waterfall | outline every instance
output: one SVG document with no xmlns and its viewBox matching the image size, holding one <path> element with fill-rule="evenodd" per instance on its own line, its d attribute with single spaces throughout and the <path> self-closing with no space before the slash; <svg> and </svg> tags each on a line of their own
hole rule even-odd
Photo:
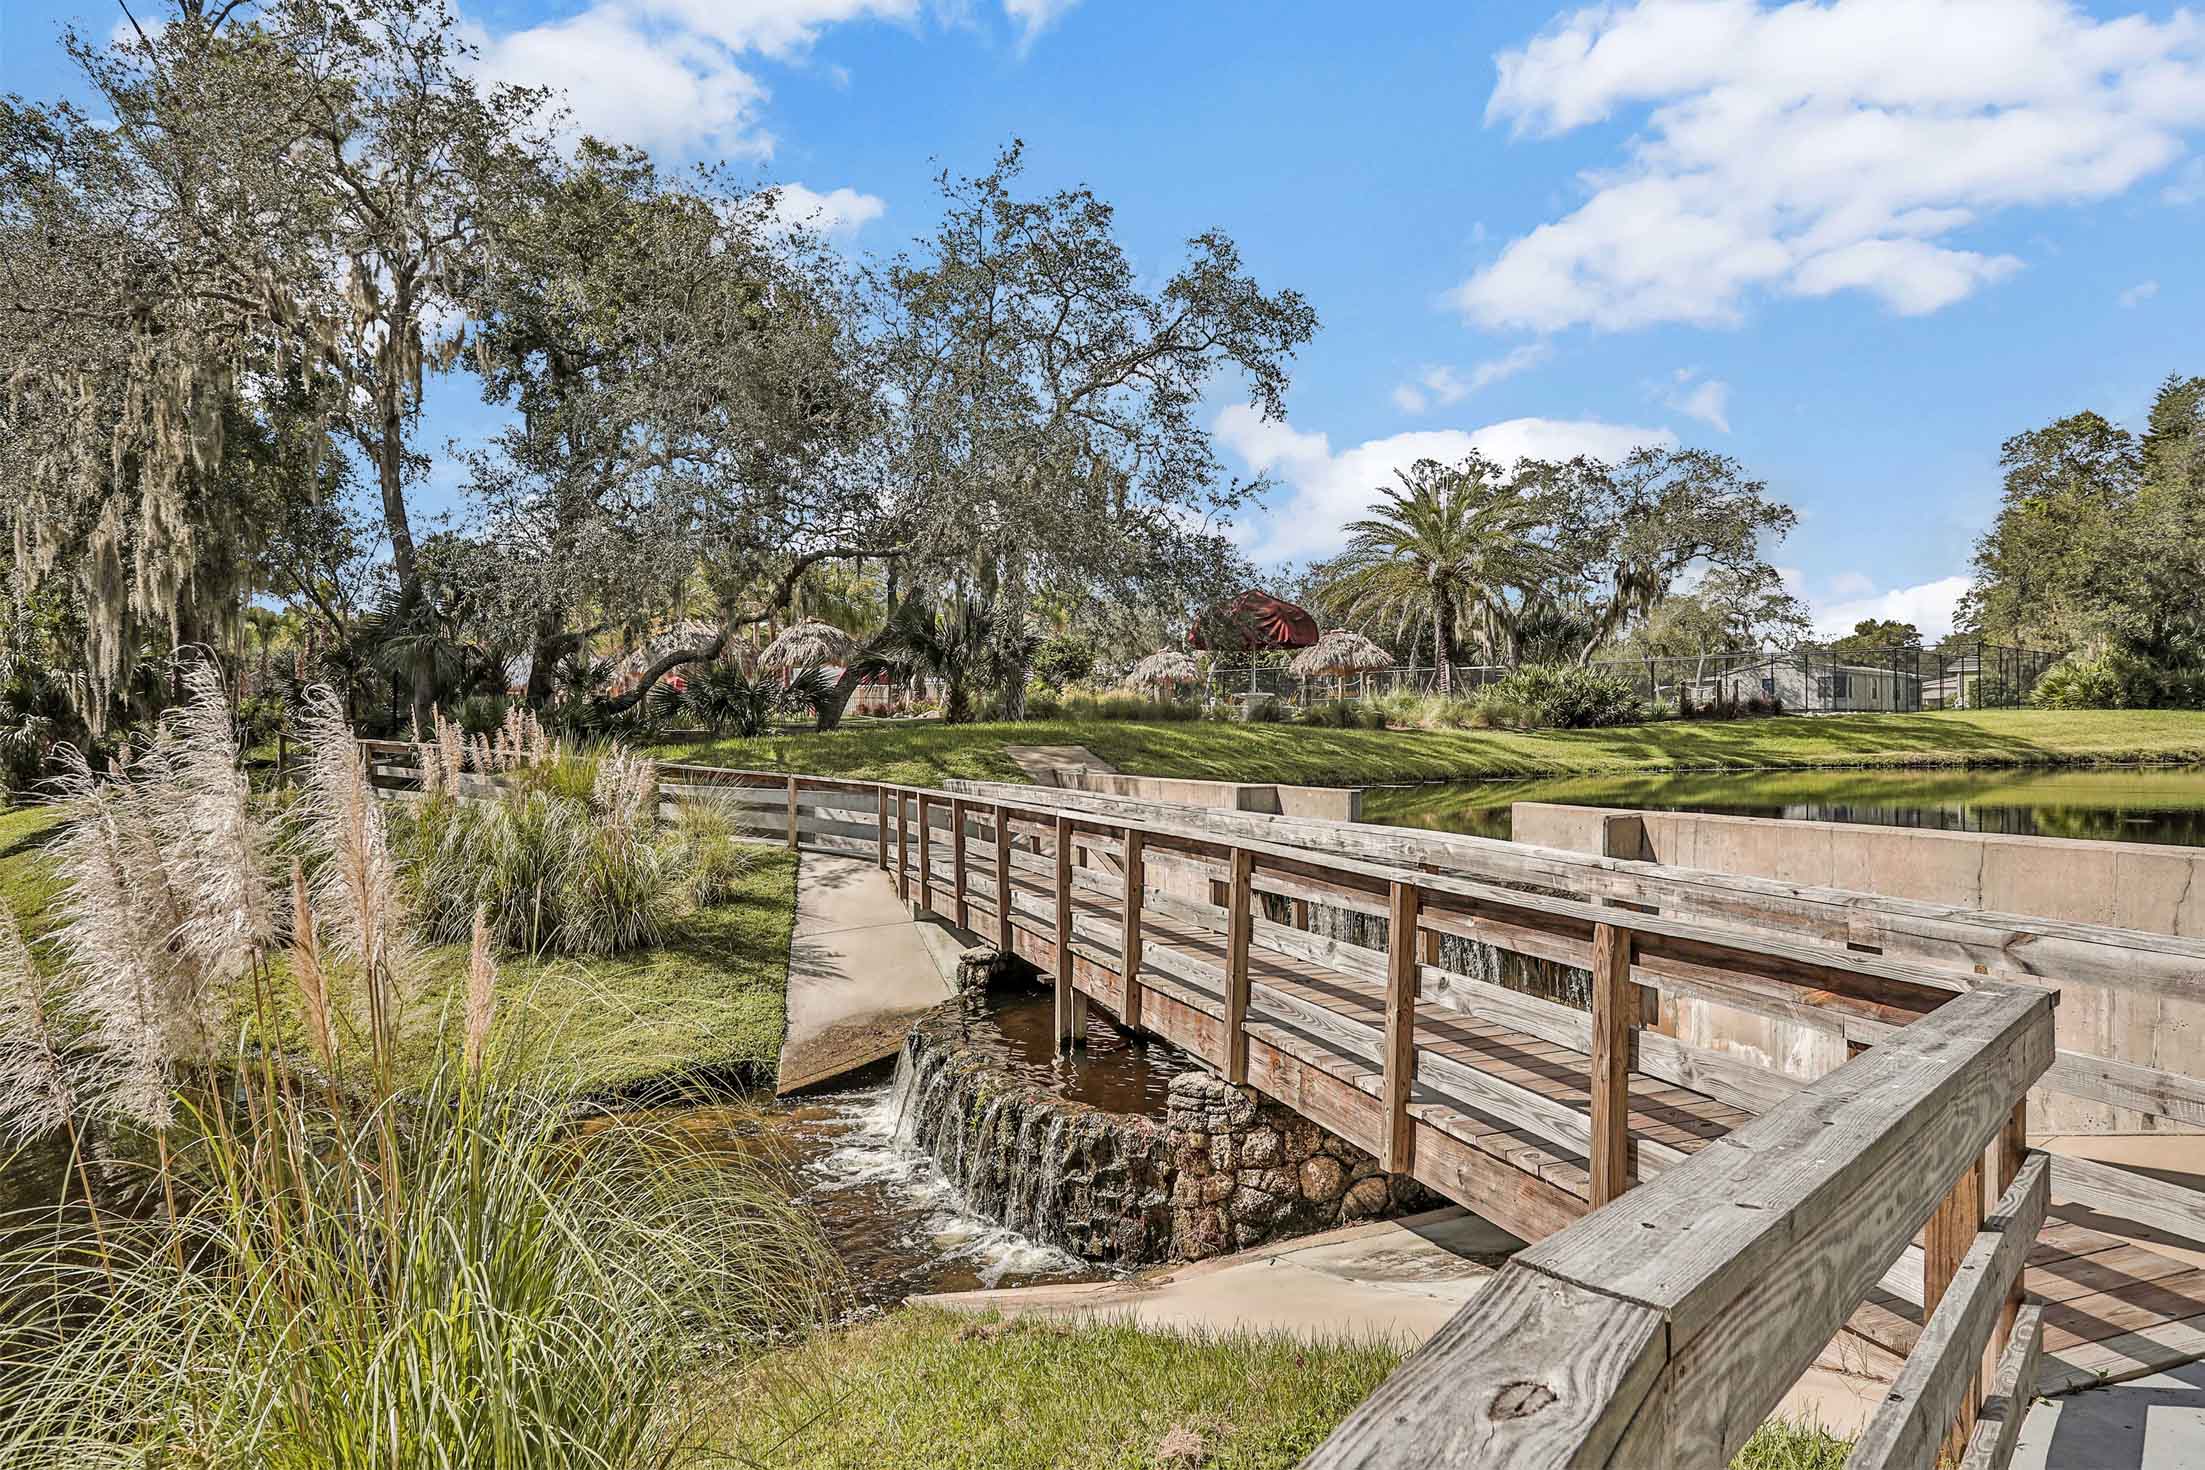
<svg viewBox="0 0 2205 1470">
<path fill-rule="evenodd" d="M 1170 1244 L 1170 1167 L 1166 1131 L 1160 1122 L 1075 1103 L 1007 1076 L 977 1049 L 962 1046 L 955 1023 L 920 1023 L 907 1038 L 885 1097 L 876 1114 L 877 1125 L 900 1145 L 929 1159 L 964 1211 L 1093 1262 L 1125 1266 L 1163 1259 Z"/>
</svg>

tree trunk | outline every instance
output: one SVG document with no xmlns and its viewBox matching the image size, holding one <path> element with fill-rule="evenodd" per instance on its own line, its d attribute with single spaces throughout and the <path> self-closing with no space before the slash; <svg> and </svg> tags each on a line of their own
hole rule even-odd
<svg viewBox="0 0 2205 1470">
<path fill-rule="evenodd" d="M 1456 655 L 1454 640 L 1454 610 L 1450 598 L 1443 592 L 1435 589 L 1433 597 L 1433 611 L 1435 658 L 1439 672 L 1439 688 L 1443 697 L 1452 693 L 1451 667 Z"/>
<path fill-rule="evenodd" d="M 990 637 L 996 669 L 1001 708 L 1000 717 L 1007 721 L 1023 721 L 1026 717 L 1026 688 L 1030 673 L 1031 651 L 1023 634 L 1028 602 L 1022 552 L 1006 552 L 1004 568 L 991 611 Z"/>
</svg>

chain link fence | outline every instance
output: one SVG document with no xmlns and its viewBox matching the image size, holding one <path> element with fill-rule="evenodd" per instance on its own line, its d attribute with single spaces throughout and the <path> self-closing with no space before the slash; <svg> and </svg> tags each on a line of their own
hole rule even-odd
<svg viewBox="0 0 2205 1470">
<path fill-rule="evenodd" d="M 1590 666 L 1627 680 L 1648 704 L 1672 710 L 1753 707 L 1800 713 L 1857 713 L 2019 707 L 2060 654 L 1980 642 L 1932 649 L 1902 647 L 1840 656 L 1820 649 L 1785 653 L 1760 650 L 1594 662 Z M 1438 666 L 1413 664 L 1362 674 L 1301 679 L 1280 659 L 1219 657 L 1208 675 L 1208 696 L 1215 701 L 1265 696 L 1301 707 L 1335 698 L 1380 699 L 1398 694 L 1437 695 L 1443 691 Z M 1513 671 L 1508 665 L 1452 664 L 1447 671 L 1452 697 L 1467 698 Z"/>
</svg>

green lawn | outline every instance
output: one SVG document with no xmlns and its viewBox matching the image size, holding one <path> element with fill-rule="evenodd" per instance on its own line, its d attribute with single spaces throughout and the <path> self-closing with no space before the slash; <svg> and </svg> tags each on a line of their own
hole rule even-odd
<svg viewBox="0 0 2205 1470">
<path fill-rule="evenodd" d="M 808 732 L 660 745 L 653 752 L 664 758 L 754 768 L 932 784 L 946 778 L 1019 779 L 1005 746 L 1077 744 L 1121 770 L 1137 774 L 1315 784 L 1357 784 L 1476 777 L 1542 777 L 1681 770 L 1873 766 L 2014 766 L 2117 761 L 2205 761 L 2205 714 L 2181 711 L 2071 711 L 1988 710 L 1838 717 L 1790 717 L 1722 722 L 1669 722 L 1586 731 L 1348 731 L 1297 726 L 1102 721 L 948 726 L 923 721 L 859 723 L 827 735 Z"/>
<path fill-rule="evenodd" d="M 917 1307 L 822 1338 L 772 1362 L 755 1380 L 721 1443 L 738 1463 L 790 1470 L 1047 1470 L 1051 1467 L 1287 1467 L 1304 1457 L 1398 1364 L 1399 1350 L 1382 1343 L 1312 1344 L 1249 1334 L 1196 1337 L 1144 1331 L 1120 1322 L 998 1322 Z M 1847 1445 L 1815 1430 L 1771 1424 L 1758 1433 L 1735 1463 L 1742 1470 L 1840 1470 Z"/>
<path fill-rule="evenodd" d="M 620 956 L 593 959 L 504 957 L 498 961 L 498 1019 L 493 1041 L 507 1063 L 556 1076 L 590 1094 L 632 1088 L 642 1083 L 771 1086 L 786 1023 L 786 975 L 794 913 L 795 857 L 782 850 L 760 849 L 731 900 L 686 917 L 663 947 Z M 456 1045 L 466 986 L 467 949 L 457 945 L 431 951 L 425 980 L 403 1017 L 402 1063 L 410 1074 L 425 1071 L 441 1048 Z"/>
<path fill-rule="evenodd" d="M 594 1092 L 681 1079 L 770 1083 L 785 1029 L 787 960 L 794 917 L 795 858 L 780 850 L 760 849 L 733 899 L 685 918 L 668 944 L 653 950 L 600 960 L 504 958 L 499 965 L 497 1045 L 514 1048 L 513 1060 Z M 0 892 L 29 934 L 41 933 L 51 920 L 44 911 L 57 886 L 40 848 L 60 830 L 55 807 L 32 806 L 0 811 Z M 440 1047 L 456 1044 L 456 1020 L 463 1002 L 467 954 L 463 946 L 430 950 L 427 965 L 402 1020 L 402 1062 L 410 1073 L 425 1070 Z"/>
</svg>

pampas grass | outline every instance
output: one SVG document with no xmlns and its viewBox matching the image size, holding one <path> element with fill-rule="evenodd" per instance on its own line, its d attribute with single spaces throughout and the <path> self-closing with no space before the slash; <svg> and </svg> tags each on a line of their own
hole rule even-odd
<svg viewBox="0 0 2205 1470">
<path fill-rule="evenodd" d="M 415 962 L 411 920 L 379 806 L 334 695 L 313 690 L 303 720 L 310 739 L 286 906 L 275 838 L 233 781 L 234 741 L 214 679 L 194 683 L 193 707 L 104 777 L 76 756 L 69 773 L 52 975 L 41 973 L 11 921 L 0 929 L 0 1124 L 19 1137 L 75 1127 L 80 1110 L 152 1129 L 163 1208 L 157 1217 L 107 1221 L 94 1267 L 79 1238 L 57 1230 L 1 1230 L 0 1415 L 0 1464 L 393 1470 L 574 1465 L 609 1470 L 671 1470 L 703 1459 L 703 1430 L 748 1357 L 824 1320 L 837 1285 L 833 1259 L 808 1220 L 760 1170 L 700 1167 L 670 1127 L 630 1119 L 576 1126 L 577 1088 L 499 1071 L 492 941 L 501 911 L 477 908 L 461 1037 L 421 1083 L 394 1084 L 398 992 Z M 655 853 L 636 781 L 616 774 L 601 813 L 584 806 L 547 819 Z M 286 1029 L 269 958 L 285 945 L 306 1040 L 302 1055 L 278 1056 Z M 362 1012 L 375 1065 L 335 1074 Z M 329 1076 L 319 1094 L 296 1083 L 309 1059 Z M 77 1022 L 71 1046 L 57 1039 L 57 1014 Z"/>
</svg>

